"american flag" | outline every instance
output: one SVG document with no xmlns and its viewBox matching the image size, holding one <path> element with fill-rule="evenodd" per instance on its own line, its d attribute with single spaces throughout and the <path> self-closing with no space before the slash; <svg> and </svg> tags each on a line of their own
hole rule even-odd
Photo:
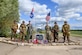
<svg viewBox="0 0 82 55">
<path fill-rule="evenodd" d="M 46 21 L 49 21 L 50 19 L 50 12 L 49 12 L 46 17 Z"/>
<path fill-rule="evenodd" d="M 32 10 L 30 14 L 30 18 L 33 18 L 34 17 L 34 13 L 32 12 L 34 12 L 34 8 L 32 8 Z"/>
</svg>

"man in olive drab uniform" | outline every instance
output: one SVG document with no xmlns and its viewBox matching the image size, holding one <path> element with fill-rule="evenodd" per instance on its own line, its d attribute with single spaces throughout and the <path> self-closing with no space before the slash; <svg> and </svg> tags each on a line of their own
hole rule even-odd
<svg viewBox="0 0 82 55">
<path fill-rule="evenodd" d="M 27 38 L 28 42 L 32 41 L 32 36 L 33 32 L 32 34 L 33 30 L 33 28 L 30 20 L 28 25 L 27 23 Z"/>
<path fill-rule="evenodd" d="M 51 28 L 48 24 L 47 22 L 45 27 L 46 33 L 46 39 L 49 41 L 47 42 L 51 42 Z"/>
<path fill-rule="evenodd" d="M 17 28 L 18 30 L 18 25 L 15 20 L 14 21 L 11 27 L 12 34 L 11 35 L 11 41 L 13 37 L 15 41 L 16 36 Z"/>
<path fill-rule="evenodd" d="M 23 42 L 26 35 L 26 28 L 25 21 L 22 21 L 22 25 L 21 23 L 19 30 L 20 28 L 20 37 Z"/>
<path fill-rule="evenodd" d="M 68 22 L 66 21 L 64 21 L 64 25 L 62 26 L 62 30 L 64 38 L 64 43 L 66 38 L 67 38 L 68 43 L 70 40 L 69 35 L 70 37 L 70 25 L 66 23 Z"/>
<path fill-rule="evenodd" d="M 56 23 L 55 21 L 54 26 L 52 29 L 54 36 L 54 43 L 55 41 L 56 39 L 58 43 L 58 38 L 59 26 L 57 25 L 57 21 Z"/>
</svg>

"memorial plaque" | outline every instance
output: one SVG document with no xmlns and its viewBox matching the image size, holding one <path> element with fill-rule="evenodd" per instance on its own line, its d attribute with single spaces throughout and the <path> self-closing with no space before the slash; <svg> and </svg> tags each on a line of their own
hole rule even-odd
<svg viewBox="0 0 82 55">
<path fill-rule="evenodd" d="M 43 40 L 43 35 L 36 35 L 36 39 L 39 40 Z"/>
</svg>

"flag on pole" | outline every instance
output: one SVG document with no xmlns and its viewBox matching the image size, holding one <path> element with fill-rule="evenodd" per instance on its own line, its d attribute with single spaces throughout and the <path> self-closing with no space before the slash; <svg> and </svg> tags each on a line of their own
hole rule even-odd
<svg viewBox="0 0 82 55">
<path fill-rule="evenodd" d="M 49 12 L 46 17 L 46 21 L 49 21 L 50 19 L 50 12 Z"/>
<path fill-rule="evenodd" d="M 34 16 L 34 8 L 32 8 L 32 10 L 30 14 L 30 18 L 33 18 Z"/>
</svg>

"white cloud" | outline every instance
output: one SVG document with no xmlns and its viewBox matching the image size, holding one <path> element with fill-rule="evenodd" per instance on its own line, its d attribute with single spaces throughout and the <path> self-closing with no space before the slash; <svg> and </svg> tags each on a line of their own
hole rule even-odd
<svg viewBox="0 0 82 55">
<path fill-rule="evenodd" d="M 36 15 L 35 18 L 41 19 L 45 19 L 46 15 Z"/>
<path fill-rule="evenodd" d="M 30 15 L 30 13 L 33 7 L 34 7 L 34 19 L 32 19 L 32 22 L 33 24 L 38 23 L 42 23 L 46 22 L 45 18 L 47 13 L 52 10 L 48 9 L 47 10 L 47 5 L 44 4 L 42 5 L 36 2 L 34 2 L 31 0 L 19 0 L 19 7 L 20 11 L 23 11 L 26 15 Z M 22 20 L 27 21 L 23 19 L 20 19 L 20 23 Z M 35 19 L 36 19 L 36 20 L 35 21 Z"/>
<path fill-rule="evenodd" d="M 77 20 L 82 20 L 82 17 L 78 17 L 80 18 L 77 18 Z"/>
<path fill-rule="evenodd" d="M 34 12 L 36 16 L 42 14 L 43 14 L 43 15 L 48 13 L 50 10 L 51 9 L 47 9 L 47 5 L 43 4 L 44 5 L 40 5 L 39 3 L 31 1 L 32 0 L 19 0 L 19 6 L 20 10 L 24 11 L 25 13 L 29 15 L 33 7 L 34 7 Z"/>
<path fill-rule="evenodd" d="M 82 12 L 82 0 L 53 0 L 51 1 L 55 2 L 59 4 L 58 7 L 53 7 L 58 9 L 56 12 L 57 17 L 51 17 L 50 22 L 58 21 L 62 21 L 69 20 L 71 18 L 76 18 L 78 20 L 82 20 L 81 16 L 80 16 L 79 12 Z M 33 7 L 34 7 L 34 15 L 35 15 L 33 20 L 32 18 L 32 22 L 35 23 L 35 22 L 38 23 L 43 23 L 41 24 L 45 23 L 46 23 L 46 22 L 45 18 L 47 13 L 50 11 L 51 11 L 51 9 L 47 9 L 47 5 L 44 4 L 42 5 L 36 2 L 34 2 L 31 0 L 19 0 L 19 7 L 22 12 L 23 10 L 25 14 L 30 15 L 30 13 Z M 21 19 L 20 23 L 22 20 L 27 21 L 23 19 Z M 20 13 L 20 15 L 21 15 L 21 14 Z M 35 19 L 36 19 L 36 20 L 35 21 Z M 51 24 L 50 23 L 50 25 L 51 25 Z"/>
<path fill-rule="evenodd" d="M 57 3 L 62 6 L 65 6 L 69 4 L 70 6 L 78 5 L 82 4 L 82 0 L 52 0 L 52 1 Z M 73 5 L 71 5 L 71 4 L 72 4 Z"/>
<path fill-rule="evenodd" d="M 52 16 L 51 21 L 66 21 L 67 19 L 66 18 L 58 17 L 53 17 Z"/>
<path fill-rule="evenodd" d="M 79 12 L 82 12 L 82 0 L 51 0 L 54 2 L 59 4 L 59 7 L 57 12 L 57 16 L 62 17 L 67 19 L 70 18 L 74 18 L 79 19 L 77 18 L 81 19 L 79 18 L 80 16 Z"/>
<path fill-rule="evenodd" d="M 25 20 L 25 24 L 28 24 L 28 21 L 22 18 L 20 18 L 19 24 L 21 24 L 23 20 L 24 22 Z"/>
</svg>

